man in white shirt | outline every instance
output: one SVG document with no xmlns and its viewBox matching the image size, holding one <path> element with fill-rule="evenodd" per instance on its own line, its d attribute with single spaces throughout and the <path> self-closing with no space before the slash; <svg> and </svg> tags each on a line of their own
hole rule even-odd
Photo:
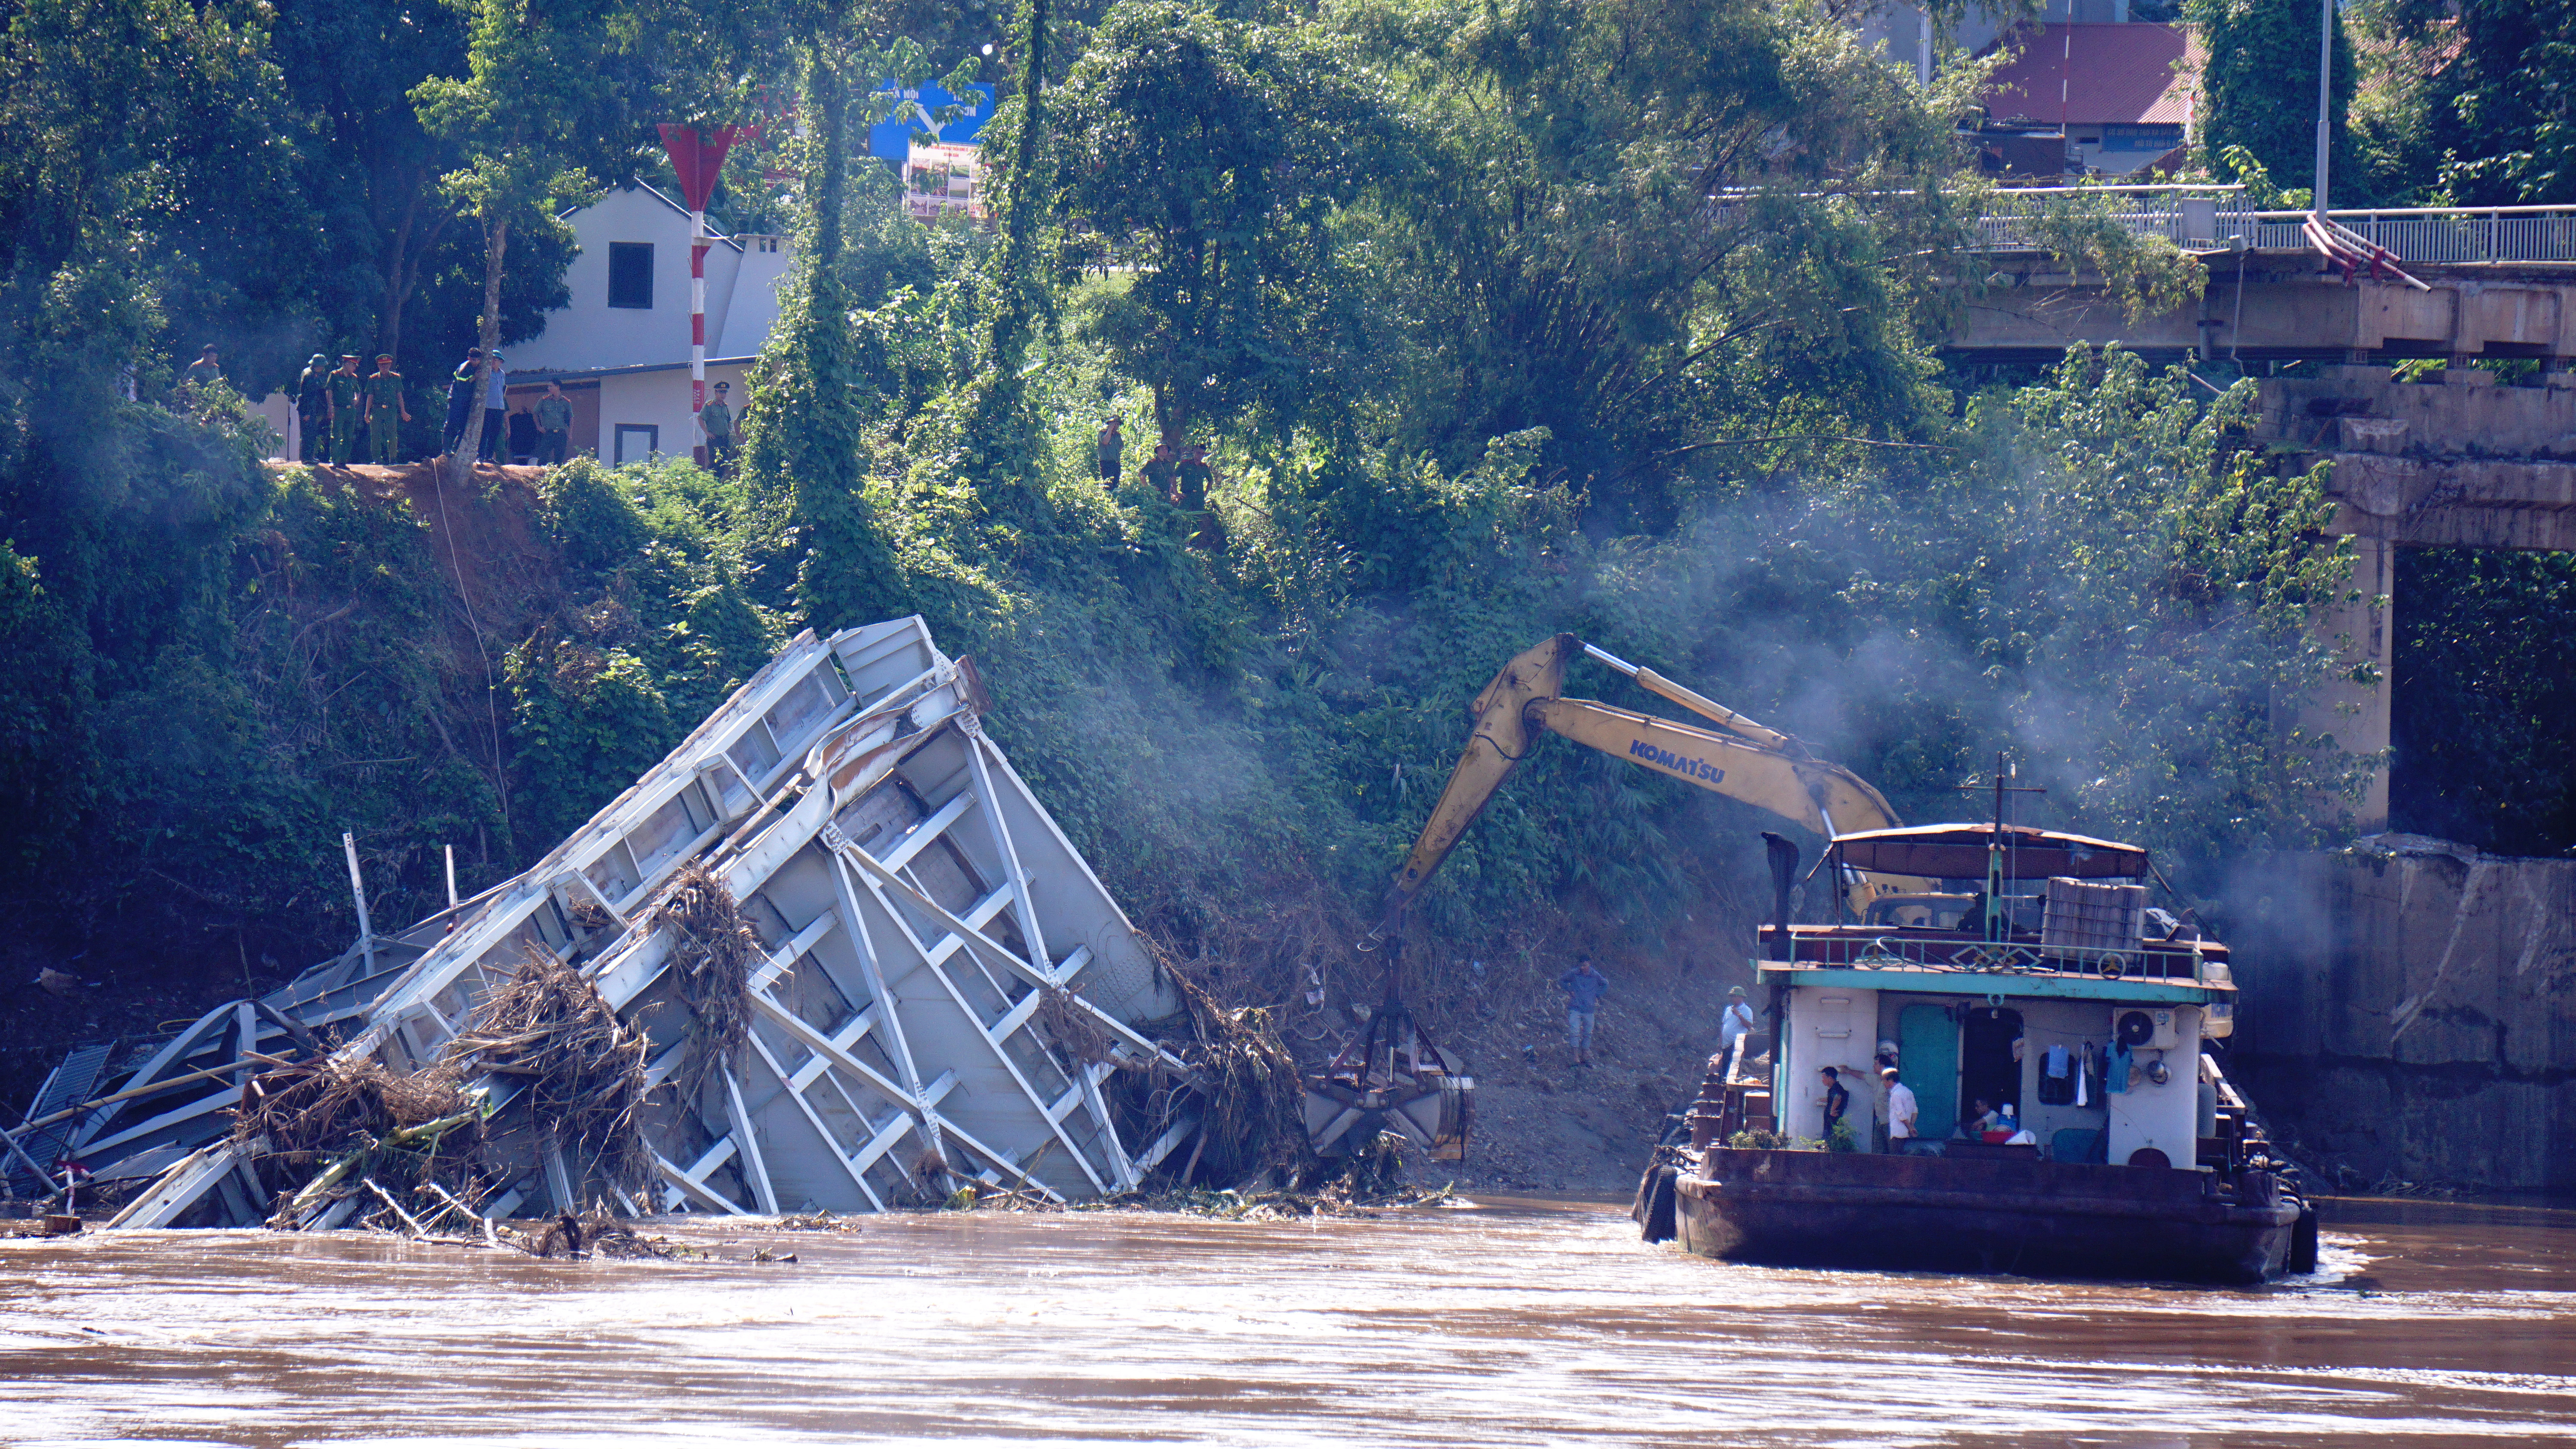
<svg viewBox="0 0 2576 1449">
<path fill-rule="evenodd" d="M 1720 1057 L 1722 1061 L 1730 1057 L 1737 1041 L 1755 1027 L 1756 1019 L 1747 1002 L 1745 988 L 1739 985 L 1729 988 L 1729 1002 L 1721 1018 L 1721 1034 Z"/>
<path fill-rule="evenodd" d="M 1900 1081 L 1897 1068 L 1882 1068 L 1880 1075 L 1886 1091 L 1889 1149 L 1900 1154 L 1907 1150 L 1907 1143 L 1915 1137 L 1919 1110 L 1915 1094 Z"/>
</svg>

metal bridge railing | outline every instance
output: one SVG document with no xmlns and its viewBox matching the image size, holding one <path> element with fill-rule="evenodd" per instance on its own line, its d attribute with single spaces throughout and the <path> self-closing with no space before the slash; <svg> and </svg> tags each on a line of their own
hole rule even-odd
<svg viewBox="0 0 2576 1449">
<path fill-rule="evenodd" d="M 2305 250 L 2310 245 L 2302 232 L 2305 211 L 2237 209 L 2235 188 L 2166 185 L 2131 187 L 2032 188 L 1999 192 L 1978 224 L 1978 245 L 1991 251 L 2047 249 L 2052 230 L 2070 216 L 2109 221 L 2137 236 L 2156 236 L 2190 249 L 2224 248 L 2237 237 L 2256 250 Z M 2404 208 L 2333 210 L 2329 217 L 2369 243 L 2405 262 L 2519 262 L 2576 261 L 2576 206 L 2505 206 L 2480 208 Z"/>
</svg>

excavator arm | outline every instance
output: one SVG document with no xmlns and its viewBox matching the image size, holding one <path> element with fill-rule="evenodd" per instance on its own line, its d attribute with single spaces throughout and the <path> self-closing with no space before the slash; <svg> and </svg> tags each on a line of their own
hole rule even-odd
<svg viewBox="0 0 2576 1449">
<path fill-rule="evenodd" d="M 1632 763 L 1752 805 L 1825 835 L 1891 827 L 1901 823 L 1876 789 L 1843 767 L 1810 757 L 1796 741 L 1647 670 L 1561 633 L 1509 661 L 1469 707 L 1475 726 L 1454 772 L 1391 888 L 1377 936 L 1388 933 L 1508 776 L 1546 734 L 1557 734 Z M 1589 656 L 1719 726 L 1712 730 L 1563 695 L 1564 669 L 1578 656 Z M 1854 872 L 1844 883 L 1847 901 L 1857 915 L 1881 895 L 1921 887 L 1919 882 Z"/>
</svg>

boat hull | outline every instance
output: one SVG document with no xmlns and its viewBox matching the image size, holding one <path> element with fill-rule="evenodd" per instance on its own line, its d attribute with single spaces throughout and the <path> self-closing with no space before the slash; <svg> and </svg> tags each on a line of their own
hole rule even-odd
<svg viewBox="0 0 2576 1449">
<path fill-rule="evenodd" d="M 1997 1272 L 2049 1276 L 2168 1279 L 2240 1284 L 2260 1282 L 2284 1270 L 2301 1210 L 2267 1173 L 2247 1172 L 2224 1178 L 2195 1171 L 2016 1161 L 1713 1148 L 1703 1154 L 1698 1174 L 1683 1169 L 1673 1184 L 1673 1230 L 1682 1247 L 1706 1257 L 1780 1265 Z"/>
</svg>

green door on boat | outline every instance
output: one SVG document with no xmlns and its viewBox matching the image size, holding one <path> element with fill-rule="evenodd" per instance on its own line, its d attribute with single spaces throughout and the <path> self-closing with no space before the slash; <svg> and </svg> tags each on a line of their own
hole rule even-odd
<svg viewBox="0 0 2576 1449">
<path fill-rule="evenodd" d="M 1899 1017 L 1900 1079 L 1916 1095 L 1918 1110 L 1917 1136 L 1930 1139 L 1948 1138 L 1956 1124 L 1959 1089 L 1959 1028 L 1945 1007 L 1920 1003 L 1902 1008 Z"/>
</svg>

